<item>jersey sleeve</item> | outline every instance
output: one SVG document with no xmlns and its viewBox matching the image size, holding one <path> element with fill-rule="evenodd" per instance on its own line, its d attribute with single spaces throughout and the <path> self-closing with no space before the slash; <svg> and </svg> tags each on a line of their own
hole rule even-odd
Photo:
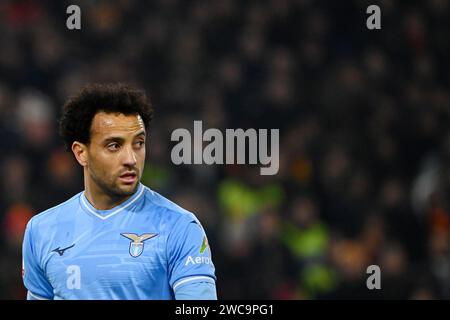
<svg viewBox="0 0 450 320">
<path fill-rule="evenodd" d="M 215 293 L 215 268 L 212 261 L 212 257 L 206 234 L 203 228 L 195 218 L 189 219 L 182 217 L 176 223 L 168 237 L 167 243 L 169 282 L 176 296 L 177 291 L 189 284 L 204 282 L 212 284 Z M 191 292 L 191 299 L 202 299 L 201 294 L 195 295 L 195 290 Z M 198 292 L 201 292 L 204 288 L 200 286 Z M 209 299 L 215 298 L 208 294 Z M 207 288 L 212 289 L 209 285 Z"/>
<path fill-rule="evenodd" d="M 214 283 L 203 281 L 199 282 L 191 281 L 183 285 L 178 286 L 174 292 L 176 300 L 217 300 L 216 287 Z"/>
<path fill-rule="evenodd" d="M 44 272 L 40 266 L 39 261 L 37 257 L 36 242 L 33 241 L 32 220 L 27 225 L 25 232 L 23 244 L 22 252 L 23 261 L 22 272 L 24 285 L 28 290 L 27 299 L 32 300 L 40 300 L 53 299 L 53 289 L 52 287 L 46 278 Z"/>
</svg>

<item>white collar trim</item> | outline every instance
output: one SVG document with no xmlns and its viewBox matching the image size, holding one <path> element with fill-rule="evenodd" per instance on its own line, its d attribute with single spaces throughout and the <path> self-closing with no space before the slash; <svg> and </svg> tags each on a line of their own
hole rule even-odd
<svg viewBox="0 0 450 320">
<path fill-rule="evenodd" d="M 84 208 L 97 217 L 103 220 L 105 220 L 113 216 L 122 211 L 131 205 L 135 202 L 141 197 L 145 190 L 145 188 L 141 185 L 140 184 L 140 189 L 137 193 L 137 196 L 129 202 L 123 206 L 106 215 L 101 215 L 91 208 L 91 205 L 87 203 L 87 201 L 84 192 L 83 193 L 80 198 L 81 198 L 81 203 L 83 204 Z"/>
</svg>

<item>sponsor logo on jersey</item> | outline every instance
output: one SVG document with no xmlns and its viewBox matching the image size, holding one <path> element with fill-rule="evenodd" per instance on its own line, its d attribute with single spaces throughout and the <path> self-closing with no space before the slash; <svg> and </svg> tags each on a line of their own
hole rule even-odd
<svg viewBox="0 0 450 320">
<path fill-rule="evenodd" d="M 208 248 L 209 244 L 206 236 L 204 236 L 200 250 L 200 254 L 203 254 L 206 249 Z"/>
<path fill-rule="evenodd" d="M 63 256 L 66 250 L 73 248 L 75 245 L 76 244 L 72 244 L 72 245 L 65 248 L 63 248 L 57 247 L 57 248 L 52 250 L 52 252 L 55 252 L 59 254 L 59 256 Z"/>
<path fill-rule="evenodd" d="M 190 264 L 194 265 L 199 264 L 211 264 L 211 258 L 207 256 L 198 256 L 196 257 L 188 256 L 187 261 L 186 259 L 185 266 L 186 266 Z"/>
<path fill-rule="evenodd" d="M 196 256 L 194 257 L 190 255 L 186 260 L 185 265 L 186 266 L 190 264 L 194 265 L 199 264 L 211 264 L 212 262 L 210 257 L 208 256 Z M 199 252 L 201 254 L 203 254 L 209 246 L 209 244 L 206 236 L 204 236 L 202 242 Z"/>
</svg>

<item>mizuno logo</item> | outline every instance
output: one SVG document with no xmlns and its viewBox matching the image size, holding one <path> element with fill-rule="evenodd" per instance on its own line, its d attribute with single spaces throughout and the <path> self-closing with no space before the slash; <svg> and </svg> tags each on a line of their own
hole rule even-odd
<svg viewBox="0 0 450 320">
<path fill-rule="evenodd" d="M 59 248 L 61 247 L 55 248 L 57 249 L 52 250 L 52 252 L 56 252 L 60 255 L 58 256 L 63 256 L 64 252 L 69 249 L 75 246 L 75 244 L 74 244 L 70 246 L 62 249 Z"/>
</svg>

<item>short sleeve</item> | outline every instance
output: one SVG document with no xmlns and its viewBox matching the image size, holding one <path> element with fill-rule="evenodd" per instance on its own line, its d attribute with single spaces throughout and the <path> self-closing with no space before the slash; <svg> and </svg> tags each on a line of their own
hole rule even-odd
<svg viewBox="0 0 450 320">
<path fill-rule="evenodd" d="M 189 283 L 204 282 L 208 282 L 215 285 L 216 276 L 215 275 L 215 268 L 212 259 L 211 251 L 205 231 L 198 221 L 194 217 L 188 218 L 183 216 L 176 223 L 168 237 L 167 245 L 169 276 L 169 283 L 174 291 L 179 287 Z"/>
<path fill-rule="evenodd" d="M 175 291 L 175 299 L 178 300 L 217 300 L 217 296 L 216 287 L 214 283 L 208 282 L 197 282 L 191 281 L 184 285 L 178 286 Z"/>
<path fill-rule="evenodd" d="M 32 225 L 32 219 L 27 225 L 25 232 L 22 250 L 23 261 L 22 270 L 23 280 L 25 287 L 29 290 L 28 299 L 53 299 L 53 289 L 52 287 L 46 278 L 44 273 L 38 262 L 35 249 L 36 243 L 33 242 Z"/>
</svg>

